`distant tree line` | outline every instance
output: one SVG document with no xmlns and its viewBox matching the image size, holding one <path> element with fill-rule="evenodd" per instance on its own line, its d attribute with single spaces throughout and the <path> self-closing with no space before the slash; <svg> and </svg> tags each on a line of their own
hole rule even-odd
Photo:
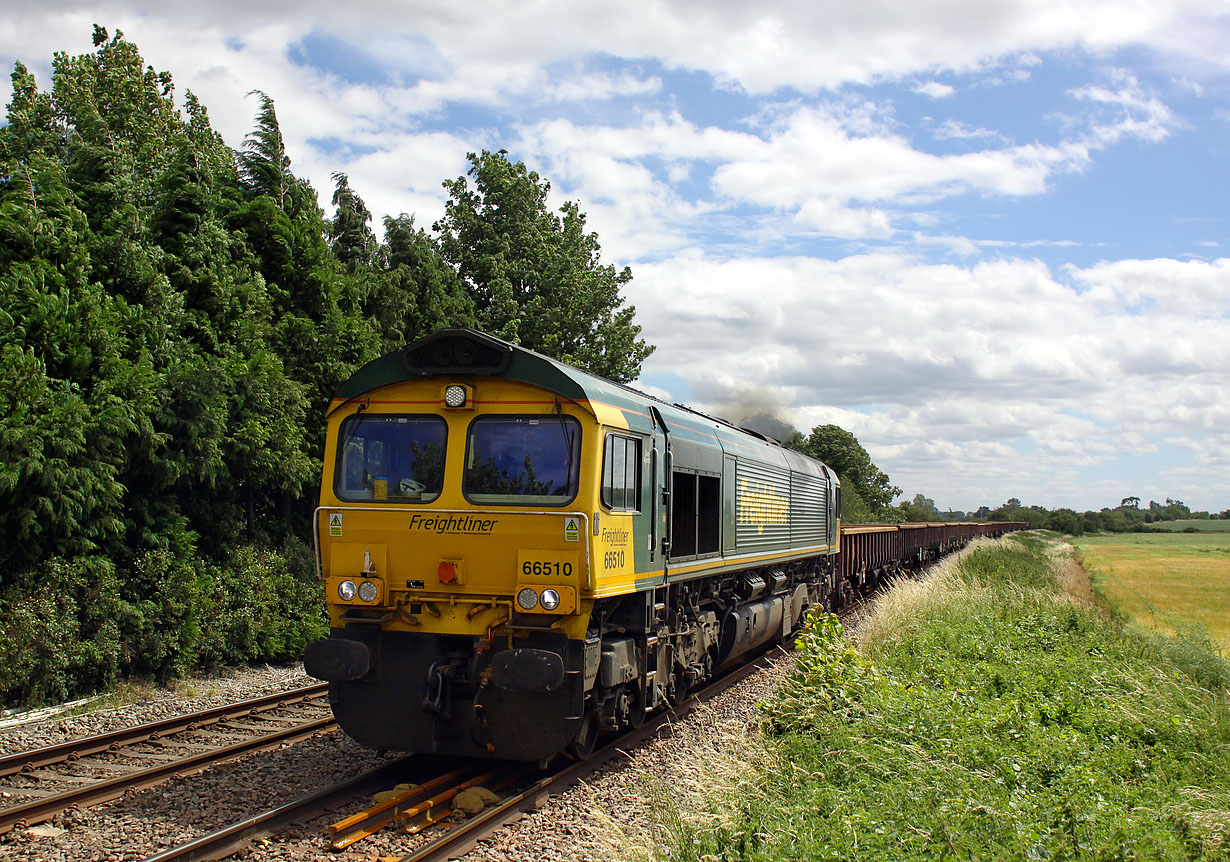
<svg viewBox="0 0 1230 862">
<path fill-rule="evenodd" d="M 1037 505 L 1026 506 L 1017 498 L 1011 498 L 998 507 L 984 506 L 970 512 L 951 510 L 941 512 L 930 498 L 918 493 L 911 501 L 902 501 L 895 507 L 907 522 L 944 521 L 1006 521 L 1025 522 L 1033 529 L 1048 529 L 1072 535 L 1102 532 L 1150 532 L 1151 525 L 1181 520 L 1230 518 L 1230 509 L 1218 515 L 1207 512 L 1193 512 L 1181 501 L 1169 499 L 1162 505 L 1151 500 L 1147 509 L 1124 503 L 1113 508 L 1107 507 L 1097 511 L 1078 512 L 1069 508 L 1048 509 Z"/>
<path fill-rule="evenodd" d="M 620 381 L 632 380 L 651 351 L 621 294 L 632 273 L 600 263 L 600 246 L 576 203 L 547 209 L 548 183 L 503 152 L 470 154 L 468 174 L 447 182 L 446 212 L 430 234 L 406 214 L 384 218 L 378 240 L 370 212 L 343 172 L 333 174 L 332 216 L 321 211 L 315 189 L 293 173 L 272 98 L 255 90 L 256 124 L 236 153 L 212 130 L 205 107 L 188 91 L 177 108 L 171 74 L 145 66 L 135 45 L 96 26 L 93 54 L 54 56 L 51 90 L 43 93 L 23 63 L 16 64 L 6 124 L 0 132 L 0 431 L 0 705 L 34 704 L 95 690 L 131 673 L 161 679 L 222 663 L 291 659 L 325 626 L 310 546 L 310 520 L 320 481 L 324 409 L 336 386 L 361 364 L 445 325 L 476 326 Z"/>
<path fill-rule="evenodd" d="M 1193 512 L 1181 501 L 1167 498 L 1164 505 L 1151 500 L 1147 509 L 1140 509 L 1138 497 L 1128 497 L 1115 507 L 1105 507 L 1098 511 L 1078 512 L 1070 508 L 1046 509 L 1039 506 L 1025 507 L 1019 499 L 1012 498 L 1000 507 L 993 509 L 982 508 L 971 514 L 971 519 L 1008 520 L 1026 521 L 1034 528 L 1045 528 L 1072 535 L 1103 532 L 1148 532 L 1156 529 L 1151 525 L 1182 520 L 1207 520 L 1221 518 L 1230 519 L 1230 510 L 1217 514 L 1201 511 Z"/>
<path fill-rule="evenodd" d="M 1167 498 L 1165 505 L 1150 501 L 1147 509 L 1123 503 L 1115 507 L 1081 513 L 1069 508 L 1048 509 L 1037 505 L 1026 506 L 1017 498 L 1011 498 L 998 507 L 984 506 L 970 512 L 952 510 L 940 511 L 932 499 L 918 493 L 911 501 L 903 501 L 893 507 L 905 522 L 958 521 L 1010 521 L 1027 523 L 1031 529 L 1048 529 L 1072 535 L 1103 532 L 1149 532 L 1154 524 L 1191 519 L 1230 518 L 1230 510 L 1217 516 L 1206 512 L 1192 512 L 1183 502 Z"/>
</svg>

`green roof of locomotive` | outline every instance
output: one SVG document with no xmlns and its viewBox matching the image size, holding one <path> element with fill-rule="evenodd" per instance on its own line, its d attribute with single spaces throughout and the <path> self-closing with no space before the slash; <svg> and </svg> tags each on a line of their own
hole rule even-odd
<svg viewBox="0 0 1230 862">
<path fill-rule="evenodd" d="M 650 408 L 655 408 L 670 428 L 671 439 L 703 449 L 741 450 L 745 454 L 801 472 L 822 476 L 824 467 L 818 462 L 780 446 L 771 439 L 681 405 L 668 402 L 514 344 L 472 329 L 443 329 L 374 360 L 357 369 L 335 392 L 334 400 L 350 401 L 389 385 L 431 377 L 447 377 L 462 380 L 467 377 L 497 376 L 537 386 L 571 400 L 603 403 L 622 411 L 630 429 L 647 432 L 655 427 Z"/>
</svg>

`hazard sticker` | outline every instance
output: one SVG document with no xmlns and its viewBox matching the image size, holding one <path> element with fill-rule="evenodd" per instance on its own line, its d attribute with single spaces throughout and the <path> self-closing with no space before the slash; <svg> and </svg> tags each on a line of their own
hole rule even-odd
<svg viewBox="0 0 1230 862">
<path fill-rule="evenodd" d="M 341 537 L 343 533 L 342 513 L 332 513 L 329 518 L 329 534 L 333 537 Z"/>
<path fill-rule="evenodd" d="M 566 517 L 564 527 L 564 535 L 565 541 L 574 542 L 579 541 L 580 532 L 579 519 L 575 517 Z"/>
</svg>

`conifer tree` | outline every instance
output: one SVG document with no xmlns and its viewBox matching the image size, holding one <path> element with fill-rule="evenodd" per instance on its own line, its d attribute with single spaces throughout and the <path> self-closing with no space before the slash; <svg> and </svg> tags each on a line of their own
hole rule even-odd
<svg viewBox="0 0 1230 862">
<path fill-rule="evenodd" d="M 386 216 L 383 221 L 385 236 L 377 256 L 378 267 L 365 308 L 365 314 L 382 339 L 381 352 L 387 352 L 418 339 L 441 327 L 474 325 L 474 305 L 459 276 L 442 258 L 434 240 L 426 231 L 414 226 L 414 217 L 403 213 L 395 218 Z"/>
<path fill-rule="evenodd" d="M 338 260 L 352 269 L 365 265 L 370 265 L 376 245 L 375 237 L 368 224 L 371 220 L 371 213 L 357 193 L 350 187 L 347 174 L 335 171 L 332 175 L 335 185 L 332 202 L 335 208 L 334 216 L 329 224 L 330 246 Z"/>
<path fill-rule="evenodd" d="M 305 452 L 317 461 L 323 451 L 323 422 L 321 418 L 336 387 L 358 365 L 376 355 L 379 341 L 375 333 L 347 307 L 347 273 L 328 245 L 329 229 L 310 183 L 292 176 L 273 100 L 259 91 L 260 106 L 254 131 L 246 139 L 239 159 L 246 198 L 232 216 L 232 224 L 242 232 L 255 254 L 272 300 L 274 327 L 269 346 L 281 360 L 290 376 L 307 389 L 309 418 L 306 425 Z"/>
</svg>

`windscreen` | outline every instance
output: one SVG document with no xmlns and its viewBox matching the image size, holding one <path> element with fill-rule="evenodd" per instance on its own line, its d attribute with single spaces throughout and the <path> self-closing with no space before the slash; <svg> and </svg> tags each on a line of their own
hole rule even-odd
<svg viewBox="0 0 1230 862">
<path fill-rule="evenodd" d="M 347 418 L 342 424 L 339 434 L 334 486 L 337 497 L 344 501 L 427 502 L 435 499 L 442 491 L 447 433 L 447 425 L 441 418 L 432 416 L 356 415 Z"/>
<path fill-rule="evenodd" d="M 543 416 L 485 416 L 476 418 L 470 427 L 463 491 L 470 502 L 524 505 L 562 505 L 575 498 L 580 452 L 580 427 L 576 420 L 568 416 L 547 415 Z"/>
</svg>

